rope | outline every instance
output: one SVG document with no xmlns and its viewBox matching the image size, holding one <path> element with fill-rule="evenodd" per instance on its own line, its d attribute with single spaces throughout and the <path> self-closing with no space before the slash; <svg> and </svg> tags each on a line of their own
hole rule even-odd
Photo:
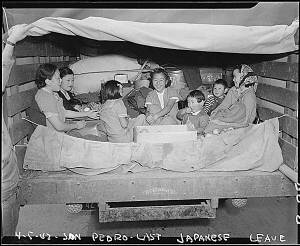
<svg viewBox="0 0 300 246">
<path fill-rule="evenodd" d="M 22 117 L 24 118 L 20 118 L 27 121 L 31 123 L 37 125 L 35 126 L 39 126 L 40 125 L 30 120 L 27 120 L 29 119 Z"/>
</svg>

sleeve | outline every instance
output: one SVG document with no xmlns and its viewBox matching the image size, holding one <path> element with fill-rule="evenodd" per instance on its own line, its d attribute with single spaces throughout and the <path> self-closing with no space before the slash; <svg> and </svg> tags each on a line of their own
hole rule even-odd
<svg viewBox="0 0 300 246">
<path fill-rule="evenodd" d="M 217 107 L 214 111 L 221 109 L 225 109 L 230 107 L 233 103 L 234 99 L 235 89 L 233 86 L 228 92 L 221 104 Z"/>
<path fill-rule="evenodd" d="M 147 105 L 152 105 L 153 103 L 153 91 L 151 91 L 147 96 L 145 101 L 145 105 L 147 108 Z"/>
<path fill-rule="evenodd" d="M 168 94 L 169 92 L 168 96 L 170 101 L 170 99 L 175 99 L 177 103 L 179 100 L 179 98 L 181 98 L 177 90 L 173 89 L 169 89 Z"/>
<path fill-rule="evenodd" d="M 209 112 L 211 107 L 214 103 L 214 96 L 208 96 L 208 97 L 204 104 L 203 109 L 205 112 L 206 113 L 208 113 Z"/>
<path fill-rule="evenodd" d="M 186 100 L 187 97 L 190 92 L 190 90 L 186 87 L 181 89 L 180 90 L 179 92 L 180 100 Z"/>
<path fill-rule="evenodd" d="M 185 109 L 185 108 L 181 109 L 177 112 L 177 118 L 182 121 L 184 118 L 184 116 L 187 114 L 184 113 Z"/>
<path fill-rule="evenodd" d="M 35 98 L 36 102 L 38 105 L 40 110 L 45 114 L 46 118 L 49 118 L 55 115 L 59 115 L 58 110 L 56 106 L 55 101 L 51 98 L 47 96 L 36 96 Z"/>
<path fill-rule="evenodd" d="M 11 59 L 7 60 L 2 60 L 2 92 L 4 92 L 6 86 L 9 79 L 10 73 L 12 68 L 15 61 L 14 59 Z"/>
<path fill-rule="evenodd" d="M 256 97 L 254 93 L 247 93 L 246 95 L 245 93 L 244 101 L 243 99 L 245 105 L 246 111 L 245 123 L 252 123 L 253 120 L 255 120 L 250 118 L 253 117 L 254 114 L 256 117 Z"/>
<path fill-rule="evenodd" d="M 115 104 L 115 111 L 116 111 L 118 116 L 121 117 L 128 117 L 127 112 L 127 110 L 123 101 L 122 100 L 118 100 Z"/>
</svg>

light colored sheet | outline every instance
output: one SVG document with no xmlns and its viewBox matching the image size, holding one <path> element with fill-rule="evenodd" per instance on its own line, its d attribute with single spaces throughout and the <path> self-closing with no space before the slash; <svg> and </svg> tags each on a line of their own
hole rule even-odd
<svg viewBox="0 0 300 246">
<path fill-rule="evenodd" d="M 51 171 L 57 171 L 67 169 L 72 170 L 75 172 L 90 175 L 104 173 L 114 170 L 122 166 L 122 170 L 137 172 L 149 170 L 155 168 L 180 172 L 205 171 L 226 171 L 257 170 L 271 172 L 277 170 L 283 161 L 281 149 L 278 143 L 279 123 L 278 118 L 274 118 L 257 125 L 251 125 L 245 128 L 241 128 L 226 132 L 219 135 L 213 135 L 194 141 L 171 143 L 108 143 L 92 141 L 73 137 L 53 130 L 43 126 L 38 126 L 32 135 L 28 145 L 24 161 L 24 167 L 28 169 Z"/>
</svg>

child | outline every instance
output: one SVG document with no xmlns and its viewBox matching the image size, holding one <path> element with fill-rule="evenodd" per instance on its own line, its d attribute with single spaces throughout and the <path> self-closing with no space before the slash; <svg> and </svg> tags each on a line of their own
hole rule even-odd
<svg viewBox="0 0 300 246">
<path fill-rule="evenodd" d="M 74 74 L 72 70 L 68 67 L 64 67 L 59 69 L 61 81 L 61 87 L 59 92 L 58 90 L 58 94 L 63 100 L 63 105 L 65 109 L 75 111 L 80 111 L 81 106 L 81 102 L 77 99 L 75 99 L 75 95 L 70 91 L 73 89 L 74 79 Z"/>
<path fill-rule="evenodd" d="M 205 97 L 203 93 L 199 90 L 194 90 L 189 93 L 189 94 L 187 98 L 188 103 L 188 107 L 180 110 L 178 111 L 177 116 L 178 119 L 182 120 L 182 124 L 186 124 L 193 129 L 197 130 L 198 135 L 199 134 L 203 134 L 204 130 L 208 124 L 209 122 L 209 117 L 204 110 L 203 107 L 205 101 Z"/>
<path fill-rule="evenodd" d="M 179 123 L 176 117 L 178 110 L 177 102 L 179 101 L 179 96 L 176 90 L 169 87 L 171 85 L 171 81 L 167 72 L 162 68 L 157 68 L 152 71 L 151 77 L 151 85 L 149 85 L 155 89 L 149 93 L 146 99 L 145 105 L 147 108 L 146 118 L 147 122 L 151 125 L 172 125 L 172 124 L 176 125 Z"/>
<path fill-rule="evenodd" d="M 233 128 L 246 127 L 253 122 L 256 116 L 256 98 L 255 93 L 257 85 L 258 80 L 252 69 L 248 65 L 242 64 L 235 68 L 233 72 L 233 79 L 235 86 L 231 88 L 223 101 L 211 114 L 211 121 L 207 128 L 206 128 L 205 132 L 210 132 L 216 129 L 222 130 L 224 129 Z"/>
<path fill-rule="evenodd" d="M 216 80 L 213 86 L 213 94 L 208 96 L 207 100 L 205 101 L 203 109 L 210 117 L 212 111 L 216 109 L 222 102 L 223 101 L 228 90 L 226 81 L 222 79 L 217 79 L 219 80 Z"/>
<path fill-rule="evenodd" d="M 124 143 L 133 141 L 133 128 L 136 126 L 145 124 L 145 115 L 141 114 L 136 118 L 128 119 L 127 110 L 122 99 L 123 91 L 122 84 L 115 80 L 111 80 L 106 82 L 103 86 L 103 90 L 102 94 L 104 103 L 100 112 L 100 118 L 103 122 L 104 129 L 100 129 L 106 132 L 109 142 Z"/>
</svg>

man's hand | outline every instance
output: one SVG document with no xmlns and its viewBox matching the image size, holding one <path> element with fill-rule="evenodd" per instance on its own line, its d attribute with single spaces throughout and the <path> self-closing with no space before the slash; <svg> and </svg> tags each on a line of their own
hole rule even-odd
<svg viewBox="0 0 300 246">
<path fill-rule="evenodd" d="M 27 32 L 32 28 L 35 27 L 31 24 L 19 24 L 12 27 L 8 30 L 8 36 L 7 40 L 15 44 L 16 43 L 21 40 L 25 38 L 27 36 Z"/>
</svg>

